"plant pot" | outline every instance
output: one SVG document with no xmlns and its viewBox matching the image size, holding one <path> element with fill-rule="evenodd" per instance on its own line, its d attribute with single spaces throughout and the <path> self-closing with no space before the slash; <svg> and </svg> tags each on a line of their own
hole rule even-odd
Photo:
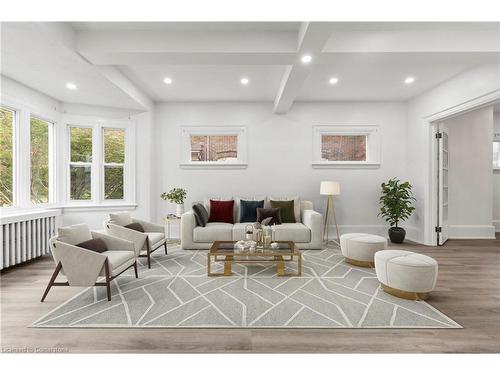
<svg viewBox="0 0 500 375">
<path fill-rule="evenodd" d="M 389 237 L 391 242 L 394 243 L 403 243 L 406 233 L 405 229 L 400 227 L 391 227 L 388 231 Z"/>
<path fill-rule="evenodd" d="M 179 217 L 184 213 L 184 204 L 177 204 L 176 207 L 176 216 Z"/>
</svg>

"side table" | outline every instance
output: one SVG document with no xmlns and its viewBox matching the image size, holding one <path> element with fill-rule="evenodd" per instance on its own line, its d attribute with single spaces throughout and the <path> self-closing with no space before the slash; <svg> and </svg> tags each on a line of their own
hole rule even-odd
<svg viewBox="0 0 500 375">
<path fill-rule="evenodd" d="M 167 228 L 166 239 L 167 243 L 170 244 L 180 244 L 181 226 L 181 218 L 177 216 L 173 215 L 167 215 L 167 216 L 163 218 L 165 224 Z M 171 225 L 173 224 L 177 224 L 178 226 L 179 234 L 179 238 L 172 238 L 171 235 Z"/>
</svg>

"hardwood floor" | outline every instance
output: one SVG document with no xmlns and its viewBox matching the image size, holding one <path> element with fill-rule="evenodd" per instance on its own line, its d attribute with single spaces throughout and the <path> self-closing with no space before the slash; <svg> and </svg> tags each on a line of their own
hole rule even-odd
<svg viewBox="0 0 500 375">
<path fill-rule="evenodd" d="M 178 352 L 314 352 L 318 353 L 333 352 L 355 353 L 376 352 L 406 353 L 411 352 L 431 353 L 436 352 L 500 352 L 500 239 L 494 240 L 451 240 L 443 247 L 430 247 L 408 244 L 403 247 L 433 256 L 439 263 L 439 276 L 437 286 L 428 302 L 462 325 L 464 329 L 295 329 L 75 329 L 26 328 L 28 325 L 78 292 L 79 288 L 54 287 L 45 303 L 39 303 L 40 298 L 54 268 L 54 264 L 49 257 L 2 272 L 0 292 L 1 304 L 1 345 L 4 352 L 14 348 L 40 350 L 56 348 L 73 353 L 92 352 L 128 352 L 145 353 Z"/>
</svg>

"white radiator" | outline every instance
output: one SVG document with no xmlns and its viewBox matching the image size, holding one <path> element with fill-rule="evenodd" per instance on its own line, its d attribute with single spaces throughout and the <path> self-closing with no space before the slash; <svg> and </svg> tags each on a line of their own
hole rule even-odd
<svg viewBox="0 0 500 375">
<path fill-rule="evenodd" d="M 49 253 L 49 240 L 56 232 L 57 219 L 60 214 L 60 210 L 45 210 L 47 211 L 33 212 L 25 214 L 2 216 L 1 220 L 0 241 L 2 248 L 0 252 L 0 270 L 36 258 Z"/>
</svg>

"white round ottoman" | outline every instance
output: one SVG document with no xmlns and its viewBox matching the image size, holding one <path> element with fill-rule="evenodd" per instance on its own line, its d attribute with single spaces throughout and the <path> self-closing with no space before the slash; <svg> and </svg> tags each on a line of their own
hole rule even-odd
<svg viewBox="0 0 500 375">
<path fill-rule="evenodd" d="M 438 264 L 434 259 L 428 256 L 411 252 L 402 250 L 386 250 L 375 253 L 375 265 L 377 277 L 381 284 L 385 292 L 400 298 L 415 300 L 423 300 L 427 299 L 429 294 L 434 288 L 437 280 L 438 270 Z"/>
<path fill-rule="evenodd" d="M 341 235 L 340 240 L 341 251 L 345 258 L 346 262 L 357 266 L 366 267 L 374 267 L 374 254 L 379 251 L 387 249 L 387 241 L 384 237 L 363 233 L 349 233 Z"/>
</svg>

